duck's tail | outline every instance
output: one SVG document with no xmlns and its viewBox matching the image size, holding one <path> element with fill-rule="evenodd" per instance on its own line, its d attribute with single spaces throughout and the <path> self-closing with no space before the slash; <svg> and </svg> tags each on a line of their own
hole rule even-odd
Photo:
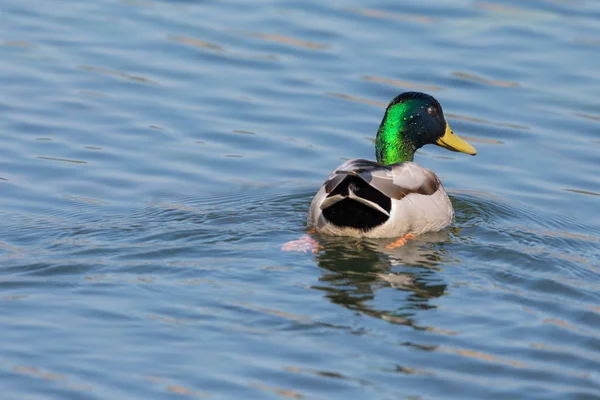
<svg viewBox="0 0 600 400">
<path fill-rule="evenodd" d="M 346 226 L 364 230 L 368 230 L 385 222 L 390 218 L 391 204 L 390 198 L 371 186 L 358 175 L 350 171 L 344 171 L 333 189 L 327 196 L 320 206 L 324 216 L 328 221 L 338 226 Z"/>
</svg>

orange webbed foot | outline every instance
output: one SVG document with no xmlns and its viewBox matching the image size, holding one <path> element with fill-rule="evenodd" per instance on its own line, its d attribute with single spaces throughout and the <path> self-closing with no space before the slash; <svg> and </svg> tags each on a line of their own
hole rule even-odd
<svg viewBox="0 0 600 400">
<path fill-rule="evenodd" d="M 393 242 L 387 245 L 386 244 L 386 249 L 391 249 L 403 246 L 408 240 L 417 238 L 412 234 L 405 234 L 405 235 Z"/>
</svg>

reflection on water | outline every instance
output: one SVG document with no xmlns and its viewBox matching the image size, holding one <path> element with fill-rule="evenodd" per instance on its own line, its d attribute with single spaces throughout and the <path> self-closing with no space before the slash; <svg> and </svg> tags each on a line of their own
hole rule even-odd
<svg viewBox="0 0 600 400">
<path fill-rule="evenodd" d="M 219 51 L 224 51 L 223 47 L 219 45 L 211 43 L 198 39 L 186 37 L 173 36 L 169 36 L 168 39 L 177 42 L 197 47 L 206 48 L 204 49 Z"/>
<path fill-rule="evenodd" d="M 149 84 L 158 84 L 158 82 L 152 80 L 142 76 L 131 75 L 120 71 L 112 70 L 105 68 L 87 65 L 81 65 L 79 68 L 83 70 L 120 78 L 135 82 Z"/>
<path fill-rule="evenodd" d="M 363 78 L 365 81 L 381 83 L 385 84 L 399 87 L 408 90 L 420 91 L 431 92 L 440 91 L 441 89 L 440 87 L 433 85 L 424 85 L 395 79 L 391 79 L 382 77 L 370 76 L 364 76 Z"/>
<path fill-rule="evenodd" d="M 363 16 L 374 18 L 389 19 L 402 21 L 406 21 L 422 23 L 427 24 L 434 22 L 434 19 L 430 17 L 421 15 L 413 15 L 406 13 L 397 13 L 386 11 L 374 9 L 358 9 L 354 10 L 351 10 Z"/>
<path fill-rule="evenodd" d="M 87 162 L 85 161 L 79 160 L 61 159 L 63 158 L 47 157 L 39 156 L 36 158 L 44 160 L 57 161 L 72 163 L 79 164 L 87 164 Z"/>
<path fill-rule="evenodd" d="M 401 247 L 390 250 L 386 249 L 386 242 L 381 240 L 360 240 L 353 244 L 339 238 L 321 237 L 319 241 L 322 247 L 316 257 L 318 266 L 324 271 L 319 279 L 320 284 L 312 287 L 326 293 L 326 297 L 334 303 L 369 316 L 414 327 L 414 322 L 410 318 L 410 309 L 426 309 L 433 306 L 428 304 L 428 300 L 442 296 L 447 285 L 437 281 L 435 274 L 441 264 L 446 264 L 450 262 L 447 255 L 435 245 L 449 240 L 449 231 L 431 233 L 412 241 Z M 377 309 L 375 300 L 378 291 L 385 288 L 390 288 L 406 292 L 406 306 L 400 309 Z"/>
<path fill-rule="evenodd" d="M 468 73 L 464 72 L 453 72 L 452 75 L 458 78 L 468 80 L 479 83 L 482 83 L 494 86 L 503 87 L 520 87 L 519 83 L 515 82 L 502 81 L 496 80 L 491 80 L 480 77 L 473 74 Z"/>
<path fill-rule="evenodd" d="M 600 193 L 596 193 L 591 191 L 582 190 L 572 189 L 565 188 L 564 190 L 569 191 L 575 193 L 587 195 L 598 196 L 600 196 Z"/>
<path fill-rule="evenodd" d="M 249 36 L 259 38 L 265 40 L 293 46 L 307 49 L 316 50 L 324 50 L 330 47 L 329 45 L 307 41 L 281 35 L 273 34 L 268 34 L 256 32 L 248 33 Z"/>
</svg>

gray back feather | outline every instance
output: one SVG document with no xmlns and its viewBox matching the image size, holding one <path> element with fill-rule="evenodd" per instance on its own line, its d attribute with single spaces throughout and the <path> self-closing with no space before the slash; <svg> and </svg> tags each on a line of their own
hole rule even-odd
<svg viewBox="0 0 600 400">
<path fill-rule="evenodd" d="M 328 179 L 325 183 L 327 193 L 331 193 L 348 175 L 354 175 L 361 178 L 371 186 L 392 199 L 399 200 L 412 193 L 416 193 L 424 195 L 430 195 L 436 192 L 440 188 L 440 183 L 436 175 L 431 170 L 421 167 L 417 164 L 412 162 L 407 162 L 389 165 L 383 165 L 372 161 L 361 159 L 354 159 L 346 162 L 331 173 Z"/>
</svg>

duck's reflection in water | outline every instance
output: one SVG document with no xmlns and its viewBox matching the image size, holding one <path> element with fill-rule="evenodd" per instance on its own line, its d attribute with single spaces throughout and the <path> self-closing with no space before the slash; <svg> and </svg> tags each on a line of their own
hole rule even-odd
<svg viewBox="0 0 600 400">
<path fill-rule="evenodd" d="M 428 299 L 438 298 L 446 293 L 447 284 L 441 281 L 438 275 L 439 266 L 452 261 L 443 248 L 443 243 L 450 241 L 450 231 L 445 231 L 424 235 L 399 248 L 387 249 L 388 240 L 361 240 L 333 237 L 318 237 L 318 242 L 322 247 L 316 256 L 317 262 L 322 271 L 322 275 L 319 279 L 320 283 L 312 288 L 325 292 L 325 296 L 332 302 L 357 312 L 388 321 L 412 326 L 418 329 L 413 323 L 410 316 L 414 314 L 411 310 L 433 308 Z M 387 287 L 407 292 L 406 301 L 394 309 L 385 309 L 377 304 L 387 303 L 377 301 L 377 293 Z"/>
</svg>

